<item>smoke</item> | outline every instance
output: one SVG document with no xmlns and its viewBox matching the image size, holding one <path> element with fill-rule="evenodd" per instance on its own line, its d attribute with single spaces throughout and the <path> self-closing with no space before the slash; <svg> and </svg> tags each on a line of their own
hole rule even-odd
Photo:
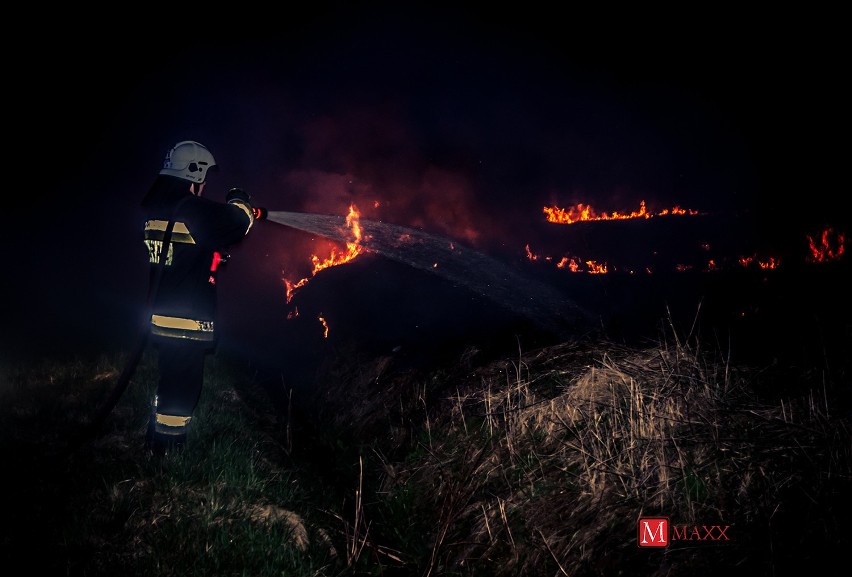
<svg viewBox="0 0 852 577">
<path fill-rule="evenodd" d="M 281 175 L 277 184 L 288 203 L 269 207 L 313 213 L 345 215 L 353 203 L 366 219 L 391 222 L 447 236 L 475 246 L 490 242 L 499 235 L 494 222 L 483 208 L 489 206 L 475 185 L 469 166 L 460 165 L 448 166 L 428 157 L 428 150 L 423 147 L 423 135 L 416 130 L 414 120 L 404 111 L 390 103 L 386 106 L 351 104 L 307 123 L 302 129 L 303 150 L 295 164 Z"/>
<path fill-rule="evenodd" d="M 289 149 L 283 154 L 274 183 L 280 200 L 267 202 L 267 209 L 343 217 L 354 204 L 363 219 L 400 226 L 463 243 L 480 253 L 522 259 L 527 245 L 557 259 L 566 255 L 598 259 L 580 232 L 547 224 L 541 210 L 545 205 L 568 206 L 585 202 L 604 212 L 636 210 L 644 199 L 653 208 L 683 205 L 687 208 L 700 208 L 685 198 L 661 205 L 659 199 L 675 195 L 672 158 L 661 149 L 659 134 L 635 119 L 614 101 L 606 101 L 606 113 L 595 116 L 606 130 L 577 112 L 586 101 L 580 91 L 551 117 L 544 113 L 548 92 L 526 92 L 522 100 L 501 98 L 499 90 L 489 90 L 483 89 L 430 101 L 428 107 L 394 86 L 361 86 L 356 91 L 346 84 L 333 87 L 334 94 L 319 94 L 315 103 L 288 119 Z M 322 260 L 342 248 L 339 242 L 304 230 L 287 232 L 287 242 L 277 249 L 283 276 L 294 281 L 310 275 L 313 255 Z M 629 138 L 614 132 L 613 127 L 624 125 L 636 130 Z"/>
</svg>

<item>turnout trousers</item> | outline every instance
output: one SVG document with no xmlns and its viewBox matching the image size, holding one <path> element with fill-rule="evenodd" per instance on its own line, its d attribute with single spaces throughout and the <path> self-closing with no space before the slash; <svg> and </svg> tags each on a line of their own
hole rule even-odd
<svg viewBox="0 0 852 577">
<path fill-rule="evenodd" d="M 154 345 L 157 351 L 159 379 L 149 428 L 149 436 L 153 435 L 153 441 L 183 443 L 194 411 L 198 403 L 202 389 L 205 358 L 210 344 L 184 339 L 155 336 Z"/>
</svg>

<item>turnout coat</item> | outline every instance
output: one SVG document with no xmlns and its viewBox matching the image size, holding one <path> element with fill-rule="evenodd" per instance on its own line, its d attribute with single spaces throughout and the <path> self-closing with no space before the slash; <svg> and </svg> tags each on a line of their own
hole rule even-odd
<svg viewBox="0 0 852 577">
<path fill-rule="evenodd" d="M 216 340 L 215 323 L 217 291 L 216 286 L 217 269 L 224 250 L 244 237 L 255 222 L 248 195 L 236 188 L 229 192 L 224 203 L 197 196 L 188 191 L 187 181 L 168 175 L 159 175 L 142 202 L 144 214 L 144 242 L 147 249 L 150 267 L 149 302 L 151 308 L 150 329 L 153 336 L 212 343 Z M 164 241 L 170 221 L 173 226 L 169 243 L 164 247 Z"/>
</svg>

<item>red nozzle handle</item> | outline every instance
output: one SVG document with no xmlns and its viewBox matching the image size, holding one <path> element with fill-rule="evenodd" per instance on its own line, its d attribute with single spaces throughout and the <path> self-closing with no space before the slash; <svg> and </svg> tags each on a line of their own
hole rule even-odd
<svg viewBox="0 0 852 577">
<path fill-rule="evenodd" d="M 267 209 L 259 207 L 253 207 L 252 210 L 255 220 L 266 220 L 268 213 Z"/>
</svg>

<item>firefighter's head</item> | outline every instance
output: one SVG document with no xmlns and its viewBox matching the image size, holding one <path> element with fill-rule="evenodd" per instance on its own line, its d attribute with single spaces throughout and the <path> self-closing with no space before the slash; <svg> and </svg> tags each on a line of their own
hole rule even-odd
<svg viewBox="0 0 852 577">
<path fill-rule="evenodd" d="M 165 159 L 160 174 L 174 176 L 191 182 L 200 184 L 205 182 L 208 170 L 216 166 L 215 159 L 205 146 L 195 141 L 183 141 L 178 143 L 166 153 Z"/>
</svg>

